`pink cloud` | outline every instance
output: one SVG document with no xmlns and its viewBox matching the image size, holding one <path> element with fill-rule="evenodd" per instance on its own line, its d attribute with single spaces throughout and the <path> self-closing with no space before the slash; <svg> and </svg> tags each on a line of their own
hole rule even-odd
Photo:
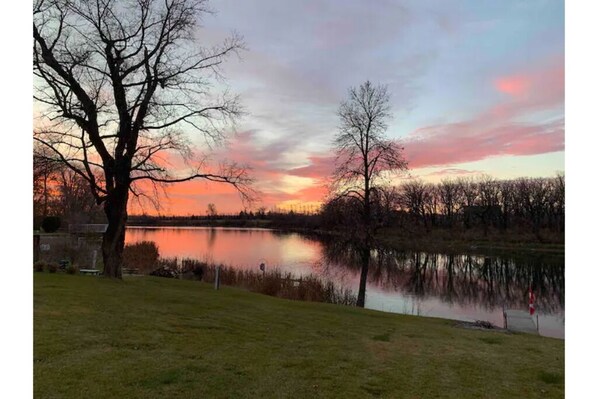
<svg viewBox="0 0 598 399">
<path fill-rule="evenodd" d="M 497 90 L 504 93 L 514 96 L 520 96 L 528 94 L 531 85 L 531 81 L 528 77 L 524 76 L 509 76 L 507 77 L 502 77 L 495 80 L 494 84 Z"/>
<path fill-rule="evenodd" d="M 548 61 L 535 69 L 499 78 L 494 82 L 496 89 L 510 96 L 508 100 L 496 105 L 467 121 L 424 127 L 412 132 L 403 142 L 410 167 L 413 168 L 448 165 L 481 160 L 489 157 L 511 155 L 534 155 L 564 150 L 564 119 L 522 123 L 519 118 L 528 116 L 538 111 L 562 108 L 564 103 L 564 67 L 562 59 Z"/>
<path fill-rule="evenodd" d="M 498 126 L 487 126 L 482 119 L 466 122 L 427 127 L 418 130 L 404 142 L 406 156 L 409 163 L 410 168 L 415 168 L 447 165 L 481 160 L 493 156 L 516 155 L 530 155 L 546 153 L 564 150 L 564 120 L 544 124 L 526 125 L 509 122 Z"/>
<path fill-rule="evenodd" d="M 519 100 L 516 104 L 527 106 L 547 106 L 562 103 L 564 99 L 564 59 L 560 58 L 547 60 L 544 64 L 526 70 L 496 78 L 493 83 L 496 90 L 502 93 L 508 94 L 514 100 Z"/>
<path fill-rule="evenodd" d="M 474 175 L 480 174 L 483 172 L 476 170 L 468 170 L 457 168 L 447 168 L 445 169 L 439 170 L 428 174 L 428 176 L 453 176 Z"/>
<path fill-rule="evenodd" d="M 292 169 L 288 171 L 289 174 L 302 177 L 306 177 L 320 179 L 324 177 L 330 176 L 330 175 L 334 169 L 335 156 L 331 156 L 312 156 L 308 157 L 310 164 L 302 167 Z"/>
</svg>

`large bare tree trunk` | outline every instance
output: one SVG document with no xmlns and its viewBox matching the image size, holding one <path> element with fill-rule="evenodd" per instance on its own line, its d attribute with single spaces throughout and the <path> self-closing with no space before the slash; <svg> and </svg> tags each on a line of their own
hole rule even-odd
<svg viewBox="0 0 598 399">
<path fill-rule="evenodd" d="M 122 278 L 122 258 L 124 246 L 126 221 L 128 216 L 127 212 L 128 188 L 126 185 L 120 185 L 115 188 L 110 197 L 104 204 L 104 210 L 107 217 L 108 224 L 107 231 L 103 234 L 102 252 L 104 267 L 103 276 L 113 278 Z"/>
<path fill-rule="evenodd" d="M 40 118 L 40 126 L 52 126 L 35 130 L 34 137 L 45 150 L 40 152 L 41 160 L 48 162 L 46 166 L 62 165 L 86 181 L 96 204 L 103 204 L 108 224 L 102 244 L 105 277 L 120 278 L 127 216 L 128 190 L 144 180 L 159 184 L 177 183 L 195 179 L 232 184 L 245 199 L 251 199 L 250 178 L 244 168 L 232 163 L 222 163 L 219 172 L 204 171 L 204 159 L 194 160 L 191 143 L 180 129 L 181 125 L 194 127 L 209 143 L 222 143 L 230 125 L 242 113 L 237 98 L 228 94 L 216 95 L 210 91 L 210 75 L 220 75 L 219 66 L 227 58 L 243 48 L 243 39 L 235 34 L 221 45 L 202 47 L 191 41 L 201 18 L 207 11 L 204 0 L 139 1 L 135 0 L 103 1 L 88 1 L 36 0 L 33 9 L 33 73 L 42 84 L 36 84 L 34 99 L 48 108 Z M 161 161 L 164 154 L 178 153 L 188 163 L 183 174 L 171 174 Z M 53 211 L 45 189 L 44 213 Z"/>
</svg>

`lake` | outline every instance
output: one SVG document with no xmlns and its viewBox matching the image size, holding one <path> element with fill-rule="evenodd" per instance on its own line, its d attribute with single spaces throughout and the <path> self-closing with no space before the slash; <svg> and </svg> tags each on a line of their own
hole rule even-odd
<svg viewBox="0 0 598 399">
<path fill-rule="evenodd" d="M 502 309 L 528 309 L 528 287 L 532 286 L 536 300 L 536 311 L 540 335 L 564 339 L 564 257 L 553 255 L 522 255 L 506 257 L 488 255 L 432 253 L 393 250 L 378 247 L 372 253 L 366 292 L 365 308 L 390 312 L 469 321 L 484 320 L 503 327 Z M 238 268 L 259 270 L 259 263 L 265 263 L 267 270 L 277 269 L 297 276 L 312 274 L 358 293 L 360 265 L 356 253 L 349 247 L 333 239 L 265 229 L 245 228 L 177 227 L 127 227 L 126 243 L 153 241 L 157 244 L 162 257 L 192 258 Z"/>
</svg>

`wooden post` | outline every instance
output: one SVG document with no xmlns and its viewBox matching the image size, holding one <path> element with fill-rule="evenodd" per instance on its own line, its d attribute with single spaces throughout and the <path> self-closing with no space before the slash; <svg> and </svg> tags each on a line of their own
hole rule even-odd
<svg viewBox="0 0 598 399">
<path fill-rule="evenodd" d="M 261 263 L 260 263 L 259 267 L 262 272 L 262 280 L 264 280 L 265 276 L 265 263 L 263 262 Z"/>
<path fill-rule="evenodd" d="M 216 269 L 215 279 L 214 283 L 214 287 L 217 291 L 219 289 L 220 283 L 220 266 L 217 266 Z"/>
</svg>

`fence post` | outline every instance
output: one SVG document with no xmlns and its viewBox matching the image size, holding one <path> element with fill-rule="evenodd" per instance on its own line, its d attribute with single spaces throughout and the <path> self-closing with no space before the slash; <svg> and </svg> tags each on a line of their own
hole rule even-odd
<svg viewBox="0 0 598 399">
<path fill-rule="evenodd" d="M 262 272 L 262 280 L 264 280 L 265 276 L 265 263 L 263 262 L 261 263 L 260 263 L 259 267 Z"/>
<path fill-rule="evenodd" d="M 215 275 L 214 287 L 217 291 L 219 289 L 220 283 L 220 266 L 217 266 L 216 268 Z"/>
</svg>

